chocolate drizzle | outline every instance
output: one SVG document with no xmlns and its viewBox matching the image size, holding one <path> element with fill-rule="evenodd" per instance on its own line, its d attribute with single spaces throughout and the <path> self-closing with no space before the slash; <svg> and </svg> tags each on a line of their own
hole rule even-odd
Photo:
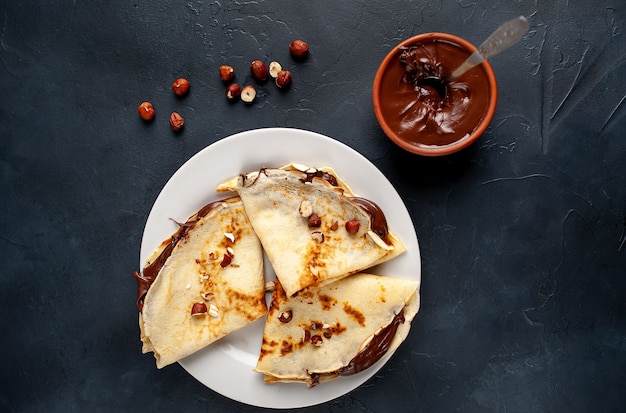
<svg viewBox="0 0 626 413">
<path fill-rule="evenodd" d="M 321 378 L 327 376 L 349 376 L 365 370 L 370 367 L 383 357 L 389 349 L 397 331 L 399 325 L 405 322 L 404 309 L 402 309 L 393 319 L 391 323 L 376 333 L 367 345 L 346 365 L 333 372 L 325 373 L 309 373 L 312 380 L 312 386 L 318 384 Z"/>
<path fill-rule="evenodd" d="M 370 200 L 364 198 L 356 197 L 348 198 L 360 207 L 370 215 L 371 219 L 371 227 L 373 231 L 385 241 L 387 241 L 388 230 L 388 226 L 385 215 L 382 210 L 377 204 Z"/>
<path fill-rule="evenodd" d="M 337 178 L 333 175 L 327 172 L 320 170 L 315 169 L 311 171 L 306 171 L 302 172 L 307 176 L 299 180 L 303 183 L 312 182 L 313 178 L 320 178 L 325 180 L 333 186 L 338 186 Z"/>
</svg>

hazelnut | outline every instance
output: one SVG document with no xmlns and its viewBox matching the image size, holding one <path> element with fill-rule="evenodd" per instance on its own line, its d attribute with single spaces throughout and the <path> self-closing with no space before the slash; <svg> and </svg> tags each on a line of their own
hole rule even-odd
<svg viewBox="0 0 626 413">
<path fill-rule="evenodd" d="M 254 60 L 250 65 L 250 69 L 252 74 L 255 79 L 260 81 L 264 81 L 266 80 L 268 75 L 268 70 L 266 64 L 260 60 Z"/>
<path fill-rule="evenodd" d="M 227 82 L 233 79 L 235 75 L 235 72 L 233 67 L 228 65 L 221 65 L 219 69 L 220 77 L 222 81 Z"/>
<path fill-rule="evenodd" d="M 252 103 L 254 100 L 256 96 L 256 89 L 251 85 L 246 85 L 241 91 L 241 99 L 246 103 Z"/>
<path fill-rule="evenodd" d="M 172 112 L 171 116 L 170 117 L 170 124 L 171 128 L 174 132 L 178 132 L 181 131 L 184 125 L 184 119 L 181 115 L 176 112 Z"/>
<path fill-rule="evenodd" d="M 299 210 L 299 214 L 304 217 L 307 218 L 311 216 L 312 212 L 312 206 L 311 202 L 307 200 L 303 200 L 300 205 Z"/>
<path fill-rule="evenodd" d="M 345 224 L 346 231 L 351 234 L 356 234 L 359 230 L 360 226 L 360 222 L 358 220 L 354 219 L 354 220 L 347 221 Z"/>
<path fill-rule="evenodd" d="M 318 243 L 323 243 L 325 239 L 325 238 L 324 234 L 320 231 L 315 231 L 311 233 L 311 236 L 314 241 Z"/>
<path fill-rule="evenodd" d="M 214 294 L 210 292 L 203 292 L 202 291 L 201 296 L 204 300 L 209 301 L 213 299 L 214 298 Z"/>
<path fill-rule="evenodd" d="M 314 213 L 313 213 L 309 216 L 308 221 L 308 226 L 311 228 L 317 228 L 321 226 L 321 220 L 320 216 Z"/>
<path fill-rule="evenodd" d="M 276 78 L 278 74 L 282 69 L 282 67 L 279 62 L 274 61 L 269 64 L 269 74 L 272 78 Z"/>
<path fill-rule="evenodd" d="M 322 337 L 319 335 L 313 335 L 310 339 L 310 341 L 313 345 L 318 346 L 318 347 L 322 345 L 323 341 Z"/>
<path fill-rule="evenodd" d="M 330 229 L 332 231 L 336 231 L 338 228 L 338 221 L 335 221 L 331 224 Z"/>
<path fill-rule="evenodd" d="M 138 112 L 141 118 L 146 121 L 150 121 L 154 118 L 155 114 L 155 112 L 153 106 L 150 102 L 142 102 L 138 107 Z"/>
<path fill-rule="evenodd" d="M 275 289 L 275 282 L 273 281 L 269 281 L 265 283 L 264 290 L 267 292 L 273 292 Z"/>
<path fill-rule="evenodd" d="M 190 85 L 189 86 L 189 81 L 183 78 L 179 78 L 173 83 L 171 87 L 175 95 L 179 96 L 183 96 L 188 93 Z"/>
<path fill-rule="evenodd" d="M 291 82 L 291 74 L 290 72 L 285 70 L 281 70 L 277 75 L 275 82 L 278 87 L 281 88 L 287 87 Z"/>
<path fill-rule="evenodd" d="M 219 310 L 217 306 L 212 302 L 209 303 L 208 313 L 210 316 L 214 318 L 219 316 Z"/>
<path fill-rule="evenodd" d="M 208 311 L 207 307 L 205 303 L 197 302 L 199 303 L 195 303 L 192 305 L 191 314 L 192 317 L 202 316 L 206 314 Z"/>
<path fill-rule="evenodd" d="M 234 101 L 238 99 L 240 97 L 241 93 L 241 89 L 239 85 L 235 83 L 231 83 L 226 89 L 226 96 L 229 101 Z"/>
<path fill-rule="evenodd" d="M 289 46 L 289 50 L 291 55 L 295 58 L 297 59 L 301 59 L 305 57 L 307 55 L 309 47 L 307 43 L 301 40 L 293 40 Z"/>
<path fill-rule="evenodd" d="M 310 340 L 311 334 L 310 336 L 310 331 L 305 329 L 304 331 L 303 329 L 303 342 L 308 342 Z"/>
<path fill-rule="evenodd" d="M 278 320 L 282 323 L 287 323 L 291 321 L 292 317 L 292 311 L 290 310 L 288 311 L 281 312 L 278 318 Z"/>
<path fill-rule="evenodd" d="M 223 268 L 231 264 L 233 256 L 232 256 L 229 254 L 225 254 L 221 263 L 220 264 L 221 267 Z"/>
</svg>

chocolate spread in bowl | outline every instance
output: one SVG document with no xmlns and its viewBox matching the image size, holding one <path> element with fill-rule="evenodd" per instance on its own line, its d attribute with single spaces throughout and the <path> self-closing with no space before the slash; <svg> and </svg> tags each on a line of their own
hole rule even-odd
<svg viewBox="0 0 626 413">
<path fill-rule="evenodd" d="M 472 69 L 458 79 L 451 81 L 445 79 L 472 53 L 462 46 L 449 40 L 431 38 L 409 46 L 400 48 L 398 58 L 390 63 L 382 77 L 380 99 L 381 112 L 389 127 L 397 133 L 401 139 L 419 146 L 446 146 L 469 136 L 487 114 L 490 102 L 490 86 L 488 77 L 482 65 Z"/>
</svg>

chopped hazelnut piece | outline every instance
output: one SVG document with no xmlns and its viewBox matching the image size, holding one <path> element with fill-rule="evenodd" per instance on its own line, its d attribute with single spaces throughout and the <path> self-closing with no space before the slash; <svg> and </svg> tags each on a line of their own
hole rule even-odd
<svg viewBox="0 0 626 413">
<path fill-rule="evenodd" d="M 225 254 L 221 263 L 220 264 L 221 267 L 224 268 L 231 264 L 232 260 L 232 256 Z"/>
<path fill-rule="evenodd" d="M 201 297 L 205 300 L 209 301 L 213 299 L 214 298 L 214 294 L 210 292 L 203 292 L 202 294 L 201 292 Z"/>
<path fill-rule="evenodd" d="M 311 235 L 312 239 L 318 243 L 323 243 L 325 239 L 324 234 L 320 231 L 315 231 L 311 233 Z"/>
<path fill-rule="evenodd" d="M 321 226 L 321 220 L 320 216 L 314 213 L 312 213 L 309 217 L 308 222 L 308 226 L 311 228 L 317 228 Z"/>
<path fill-rule="evenodd" d="M 192 317 L 196 317 L 205 315 L 207 312 L 207 307 L 205 303 L 194 303 L 192 306 L 191 313 Z"/>
<path fill-rule="evenodd" d="M 312 206 L 311 202 L 307 200 L 303 200 L 300 205 L 299 210 L 300 215 L 306 218 L 309 218 L 312 214 L 313 213 Z"/>
<path fill-rule="evenodd" d="M 354 220 L 347 221 L 345 224 L 346 231 L 351 234 L 356 234 L 359 230 L 360 226 L 360 222 L 358 220 L 354 219 Z"/>
<path fill-rule="evenodd" d="M 287 323 L 291 321 L 292 317 L 292 311 L 290 310 L 288 311 L 281 312 L 278 318 L 278 320 L 282 323 Z"/>
<path fill-rule="evenodd" d="M 219 316 L 219 310 L 217 306 L 212 302 L 210 302 L 208 310 L 208 314 L 212 317 L 215 318 Z M 206 308 L 206 305 L 205 306 Z"/>
<path fill-rule="evenodd" d="M 317 346 L 321 346 L 323 342 L 323 340 L 321 336 L 319 335 L 313 335 L 310 340 L 313 345 Z"/>
</svg>

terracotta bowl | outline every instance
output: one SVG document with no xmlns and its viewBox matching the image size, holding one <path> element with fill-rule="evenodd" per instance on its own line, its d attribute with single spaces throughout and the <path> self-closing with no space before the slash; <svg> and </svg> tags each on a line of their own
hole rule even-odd
<svg viewBox="0 0 626 413">
<path fill-rule="evenodd" d="M 487 61 L 471 69 L 456 80 L 435 85 L 427 81 L 435 78 L 446 79 L 455 68 L 476 50 L 474 46 L 462 38 L 447 33 L 424 33 L 405 40 L 392 49 L 379 66 L 373 84 L 373 105 L 377 121 L 387 136 L 400 147 L 412 153 L 427 156 L 444 156 L 458 151 L 474 143 L 486 129 L 494 115 L 497 99 L 497 83 L 492 69 Z M 400 60 L 401 53 L 407 50 L 415 51 L 409 60 L 415 69 L 410 76 Z"/>
</svg>

